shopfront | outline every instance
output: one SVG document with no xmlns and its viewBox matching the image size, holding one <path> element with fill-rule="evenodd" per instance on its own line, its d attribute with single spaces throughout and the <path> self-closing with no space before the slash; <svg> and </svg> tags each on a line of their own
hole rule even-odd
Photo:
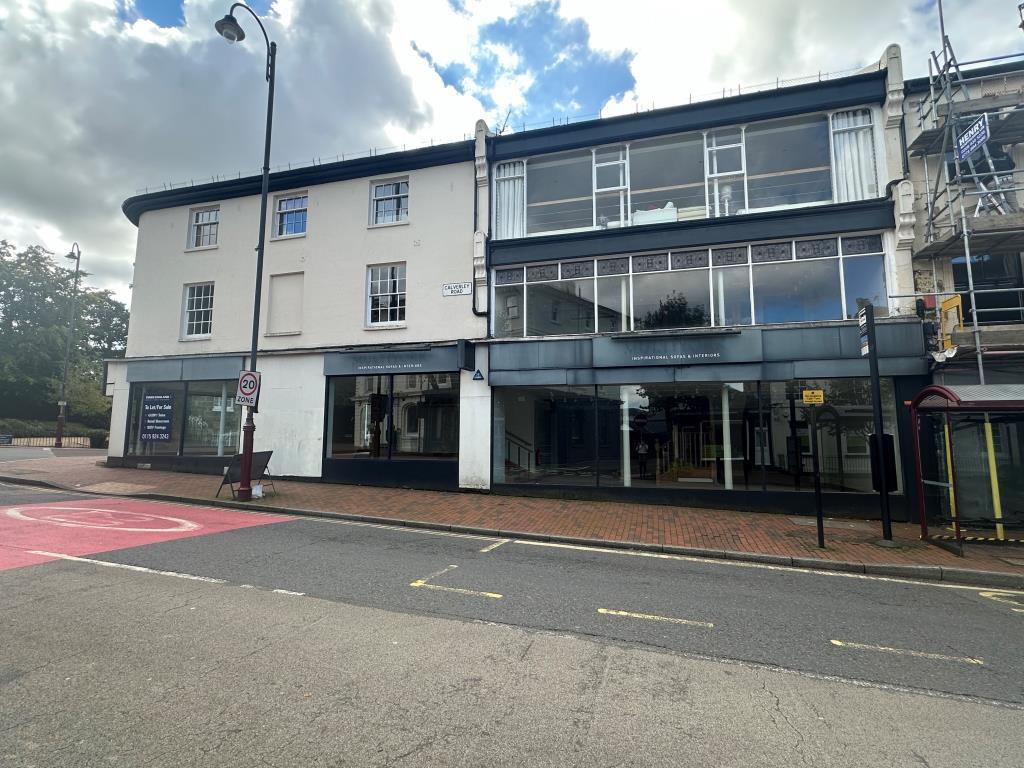
<svg viewBox="0 0 1024 768">
<path fill-rule="evenodd" d="M 127 423 L 123 457 L 112 457 L 112 462 L 124 466 L 147 465 L 155 469 L 215 473 L 222 471 L 223 457 L 235 454 L 239 446 L 242 408 L 234 403 L 238 373 L 243 368 L 243 357 L 219 357 L 133 361 L 127 363 L 126 377 L 129 387 Z"/>
<path fill-rule="evenodd" d="M 323 479 L 332 481 L 357 484 L 453 489 L 458 487 L 460 412 L 460 381 L 463 370 L 473 370 L 473 344 L 461 342 L 452 345 L 370 351 L 336 352 L 325 354 L 326 402 Z"/>
<path fill-rule="evenodd" d="M 873 430 L 868 365 L 860 356 L 857 329 L 852 323 L 821 323 L 759 328 L 664 331 L 655 335 L 619 334 L 587 338 L 492 343 L 490 353 L 493 417 L 492 481 L 495 492 L 633 499 L 672 504 L 802 512 L 812 504 L 810 415 L 802 394 L 806 390 L 824 391 L 819 431 L 823 488 L 829 514 L 877 514 L 877 501 L 872 493 L 867 437 Z M 900 481 L 895 505 L 902 510 L 912 461 L 902 454 L 910 450 L 903 402 L 927 377 L 920 323 L 915 320 L 888 320 L 879 324 L 884 421 L 896 438 Z"/>
</svg>

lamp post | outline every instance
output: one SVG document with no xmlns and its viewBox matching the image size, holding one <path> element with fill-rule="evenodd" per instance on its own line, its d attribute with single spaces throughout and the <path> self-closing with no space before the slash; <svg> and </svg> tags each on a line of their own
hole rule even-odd
<svg viewBox="0 0 1024 768">
<path fill-rule="evenodd" d="M 233 14 L 236 8 L 243 8 L 253 16 L 262 31 L 267 47 L 266 79 L 268 83 L 268 103 L 267 107 L 258 241 L 251 344 L 249 359 L 249 370 L 255 372 L 257 368 L 257 354 L 268 195 L 270 155 L 275 78 L 276 43 L 269 40 L 266 30 L 256 13 L 244 3 L 236 2 L 230 6 L 229 13 L 214 24 L 217 32 L 230 43 L 242 41 L 246 35 Z M 243 445 L 238 498 L 243 501 L 251 500 L 252 493 L 251 484 L 253 441 L 255 426 L 253 418 L 255 407 L 247 407 L 247 415 L 243 430 Z"/>
<path fill-rule="evenodd" d="M 72 292 L 69 305 L 68 331 L 65 348 L 63 371 L 58 403 L 58 413 L 54 447 L 59 448 L 63 447 L 63 435 L 65 424 L 67 399 L 66 395 L 70 356 L 75 328 L 78 285 L 80 276 L 80 267 L 81 249 L 76 241 L 65 258 L 75 260 L 75 269 Z"/>
</svg>

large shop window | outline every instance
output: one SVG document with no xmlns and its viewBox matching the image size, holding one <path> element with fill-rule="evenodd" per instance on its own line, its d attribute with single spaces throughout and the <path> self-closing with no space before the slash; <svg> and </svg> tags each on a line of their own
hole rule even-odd
<svg viewBox="0 0 1024 768">
<path fill-rule="evenodd" d="M 666 223 L 744 214 L 750 212 L 866 199 L 879 196 L 872 109 L 863 108 L 715 128 L 699 133 L 663 136 L 613 145 L 502 162 L 494 165 L 494 237 L 500 239 L 573 231 Z"/>
<path fill-rule="evenodd" d="M 835 416 L 819 427 L 822 479 L 826 491 L 872 493 L 867 438 L 873 429 L 869 379 L 862 378 L 766 382 L 633 384 L 614 386 L 499 387 L 494 389 L 494 483 L 513 484 L 670 488 L 680 490 L 769 490 L 812 491 L 809 414 L 800 394 L 805 389 L 823 389 Z M 890 428 L 896 422 L 892 380 L 882 379 L 884 417 Z"/>
<path fill-rule="evenodd" d="M 877 316 L 888 315 L 883 242 L 880 234 L 841 236 L 571 261 L 494 270 L 493 335 L 498 338 L 561 335 L 852 319 L 866 302 L 874 303 Z"/>
<path fill-rule="evenodd" d="M 128 448 L 127 456 L 218 456 L 233 455 L 238 447 L 242 408 L 234 403 L 236 380 L 215 380 L 211 381 L 132 383 L 130 392 Z"/>
<path fill-rule="evenodd" d="M 379 459 L 422 458 L 456 458 L 458 453 L 459 417 L 459 373 L 331 377 L 328 397 L 327 458 L 375 458 Z"/>
</svg>

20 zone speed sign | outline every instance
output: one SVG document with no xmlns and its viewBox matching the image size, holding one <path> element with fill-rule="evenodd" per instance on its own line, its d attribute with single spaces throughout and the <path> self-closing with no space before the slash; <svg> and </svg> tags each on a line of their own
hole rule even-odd
<svg viewBox="0 0 1024 768">
<path fill-rule="evenodd" d="M 260 385 L 260 373 L 251 371 L 242 371 L 239 376 L 236 395 L 236 404 L 256 408 L 258 404 Z"/>
</svg>

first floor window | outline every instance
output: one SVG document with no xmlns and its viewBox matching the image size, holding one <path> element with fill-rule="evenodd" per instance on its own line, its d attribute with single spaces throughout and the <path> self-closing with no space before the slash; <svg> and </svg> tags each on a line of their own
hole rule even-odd
<svg viewBox="0 0 1024 768">
<path fill-rule="evenodd" d="M 299 196 L 277 198 L 275 219 L 274 236 L 279 237 L 302 234 L 306 233 L 308 201 L 308 196 L 303 195 Z"/>
<path fill-rule="evenodd" d="M 186 286 L 186 290 L 184 334 L 186 337 L 207 336 L 212 333 L 212 315 L 214 292 L 214 283 L 204 283 Z"/>
<path fill-rule="evenodd" d="M 368 271 L 368 324 L 373 325 L 404 322 L 406 318 L 406 263 L 395 264 L 371 266 Z"/>
<path fill-rule="evenodd" d="M 217 245 L 219 222 L 219 207 L 210 207 L 191 211 L 190 231 L 188 247 L 193 248 L 213 247 Z"/>
<path fill-rule="evenodd" d="M 625 255 L 496 269 L 493 273 L 492 334 L 499 338 L 638 331 L 700 327 L 844 320 L 856 318 L 859 309 L 869 302 L 876 307 L 876 316 L 888 315 L 885 250 L 881 234 L 857 234 L 632 255 Z"/>
<path fill-rule="evenodd" d="M 371 224 L 376 225 L 396 223 L 408 220 L 408 204 L 409 184 L 408 180 L 401 180 L 382 183 L 377 183 L 372 186 L 371 215 Z"/>
</svg>

